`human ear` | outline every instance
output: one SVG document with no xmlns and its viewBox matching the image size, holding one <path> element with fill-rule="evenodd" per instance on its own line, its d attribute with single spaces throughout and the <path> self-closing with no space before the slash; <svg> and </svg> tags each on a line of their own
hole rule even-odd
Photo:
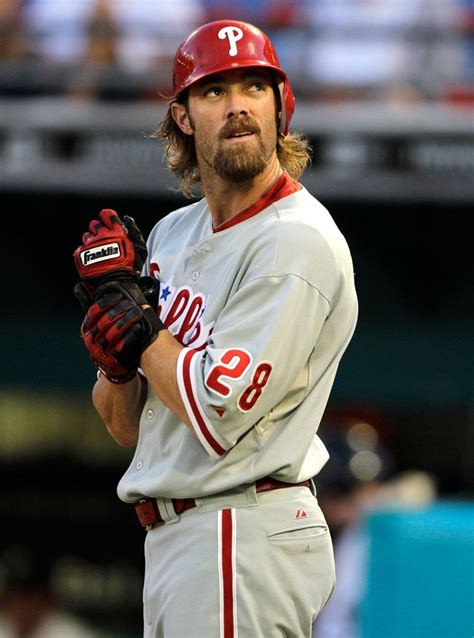
<svg viewBox="0 0 474 638">
<path fill-rule="evenodd" d="M 171 103 L 171 114 L 175 122 L 182 132 L 187 135 L 192 135 L 194 131 L 186 108 L 184 105 L 177 102 Z"/>
</svg>

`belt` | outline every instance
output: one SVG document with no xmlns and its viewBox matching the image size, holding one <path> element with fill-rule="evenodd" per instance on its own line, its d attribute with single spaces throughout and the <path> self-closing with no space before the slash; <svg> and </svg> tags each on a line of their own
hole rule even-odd
<svg viewBox="0 0 474 638">
<path fill-rule="evenodd" d="M 154 498 L 145 497 L 134 506 L 141 525 L 148 530 L 155 524 L 163 523 L 164 521 L 159 511 L 156 499 Z M 277 489 L 293 487 L 310 487 L 312 481 L 308 480 L 298 483 L 289 483 L 276 480 L 269 477 L 265 477 L 256 481 L 256 492 L 259 493 Z M 196 501 L 192 498 L 184 499 L 171 499 L 175 513 L 179 515 L 188 510 L 196 507 Z"/>
</svg>

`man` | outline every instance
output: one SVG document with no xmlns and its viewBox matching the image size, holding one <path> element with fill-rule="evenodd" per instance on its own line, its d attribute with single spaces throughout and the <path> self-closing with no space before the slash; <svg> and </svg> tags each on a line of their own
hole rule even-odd
<svg viewBox="0 0 474 638">
<path fill-rule="evenodd" d="M 239 21 L 216 21 L 196 29 L 179 48 L 174 62 L 174 91 L 166 117 L 157 135 L 166 141 L 169 166 L 180 179 L 185 193 L 199 182 L 205 198 L 166 216 L 152 231 L 146 249 L 134 221 L 107 210 L 94 220 L 75 254 L 81 280 L 76 292 L 87 313 L 82 329 L 83 338 L 100 373 L 93 391 L 93 402 L 115 441 L 136 448 L 134 459 L 117 487 L 121 500 L 135 504 L 142 524 L 146 525 L 144 605 L 145 636 L 174 638 L 310 636 L 312 622 L 329 598 L 334 585 L 333 552 L 327 525 L 313 493 L 311 481 L 329 457 L 316 432 L 341 358 L 356 324 L 357 304 L 350 253 L 346 243 L 326 209 L 296 181 L 309 160 L 306 142 L 287 133 L 295 102 L 290 85 L 268 38 L 254 26 Z M 136 276 L 148 252 L 143 272 L 154 279 Z M 154 292 L 153 280 L 160 283 L 159 299 Z"/>
</svg>

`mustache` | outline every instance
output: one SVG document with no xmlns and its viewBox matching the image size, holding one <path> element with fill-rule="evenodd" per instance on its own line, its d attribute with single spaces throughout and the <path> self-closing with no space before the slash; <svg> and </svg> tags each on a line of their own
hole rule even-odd
<svg viewBox="0 0 474 638">
<path fill-rule="evenodd" d="M 256 123 L 250 118 L 246 117 L 239 120 L 229 121 L 222 129 L 219 136 L 222 140 L 230 136 L 243 132 L 250 132 L 256 134 L 260 133 L 260 129 Z"/>
</svg>

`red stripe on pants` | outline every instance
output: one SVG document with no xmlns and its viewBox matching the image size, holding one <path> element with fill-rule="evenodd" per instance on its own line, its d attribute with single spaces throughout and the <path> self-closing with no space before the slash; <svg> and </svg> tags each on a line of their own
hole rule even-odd
<svg viewBox="0 0 474 638">
<path fill-rule="evenodd" d="M 224 638 L 234 638 L 234 606 L 233 577 L 233 521 L 231 509 L 222 510 L 222 556 L 223 594 L 223 614 Z"/>
</svg>

